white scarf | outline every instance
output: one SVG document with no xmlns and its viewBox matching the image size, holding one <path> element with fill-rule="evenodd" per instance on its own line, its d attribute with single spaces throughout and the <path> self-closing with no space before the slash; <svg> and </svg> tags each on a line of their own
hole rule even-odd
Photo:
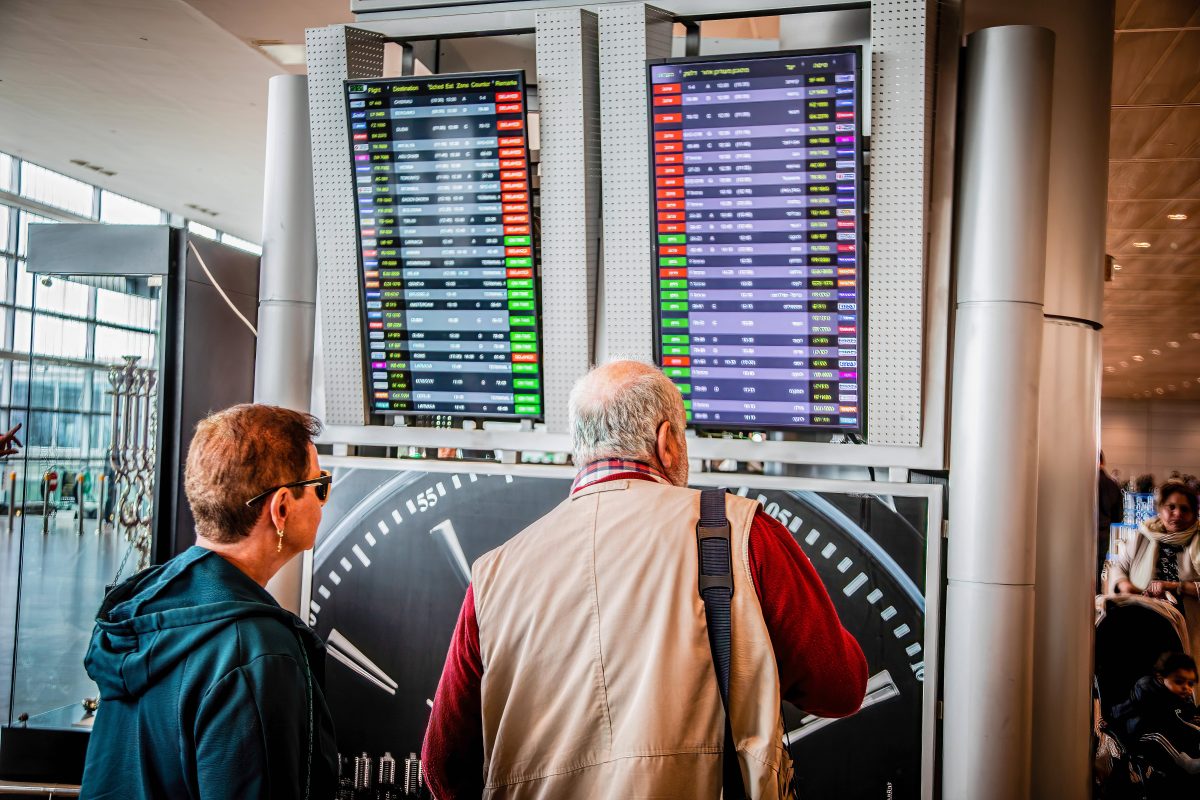
<svg viewBox="0 0 1200 800">
<path fill-rule="evenodd" d="M 1200 531 L 1199 523 L 1195 523 L 1184 531 L 1173 533 L 1166 531 L 1161 521 L 1157 517 L 1139 524 L 1139 532 L 1146 540 L 1146 544 L 1135 557 L 1129 573 L 1129 580 L 1140 589 L 1145 589 L 1154 578 L 1158 557 L 1159 543 L 1177 547 L 1186 547 L 1186 553 L 1194 572 L 1200 574 L 1200 536 L 1195 535 Z"/>
</svg>

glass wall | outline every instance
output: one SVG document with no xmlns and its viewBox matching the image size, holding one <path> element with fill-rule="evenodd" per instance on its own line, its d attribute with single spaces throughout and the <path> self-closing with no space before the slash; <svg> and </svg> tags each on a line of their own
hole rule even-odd
<svg viewBox="0 0 1200 800">
<path fill-rule="evenodd" d="M 259 246 L 205 225 L 171 216 L 165 211 L 0 152 L 0 278 L 0 432 L 20 423 L 27 465 L 17 455 L 0 462 L 0 722 L 24 712 L 37 715 L 96 694 L 81 665 L 96 605 L 126 548 L 115 536 L 95 533 L 112 513 L 111 489 L 105 476 L 111 424 L 108 367 L 136 354 L 147 366 L 156 361 L 159 302 L 154 282 L 80 278 L 35 279 L 26 270 L 28 224 L 70 221 L 115 224 L 178 224 L 207 237 L 259 255 Z M 14 632 L 17 609 L 18 570 L 23 577 L 17 679 L 13 680 Z M 44 475 L 54 470 L 58 485 L 50 489 Z M 88 535 L 81 538 L 77 532 L 81 516 Z M 83 505 L 79 507 L 77 480 L 84 488 Z"/>
</svg>

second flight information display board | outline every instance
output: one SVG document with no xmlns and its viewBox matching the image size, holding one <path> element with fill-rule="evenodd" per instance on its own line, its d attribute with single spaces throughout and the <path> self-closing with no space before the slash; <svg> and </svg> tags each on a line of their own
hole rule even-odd
<svg viewBox="0 0 1200 800">
<path fill-rule="evenodd" d="M 346 83 L 358 226 L 368 392 L 372 412 L 382 414 L 423 414 L 536 419 L 542 417 L 538 290 L 532 209 L 524 73 L 510 72 L 391 78 Z"/>
<path fill-rule="evenodd" d="M 769 56 L 655 61 L 648 66 L 654 195 L 656 346 L 657 362 L 680 388 L 693 426 L 714 429 L 837 429 L 862 432 L 863 278 L 860 190 L 860 51 L 856 48 L 833 52 L 773 54 Z"/>
</svg>

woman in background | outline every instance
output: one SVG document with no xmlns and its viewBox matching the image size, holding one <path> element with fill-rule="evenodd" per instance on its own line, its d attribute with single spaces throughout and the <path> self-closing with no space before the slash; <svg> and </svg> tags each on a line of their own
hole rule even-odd
<svg viewBox="0 0 1200 800">
<path fill-rule="evenodd" d="M 1139 534 L 1129 547 L 1111 566 L 1111 584 L 1117 593 L 1140 594 L 1178 604 L 1187 622 L 1192 652 L 1199 652 L 1200 640 L 1200 538 L 1197 525 L 1197 493 L 1183 482 L 1169 481 L 1159 488 L 1156 506 L 1157 516 L 1139 524 Z"/>
</svg>

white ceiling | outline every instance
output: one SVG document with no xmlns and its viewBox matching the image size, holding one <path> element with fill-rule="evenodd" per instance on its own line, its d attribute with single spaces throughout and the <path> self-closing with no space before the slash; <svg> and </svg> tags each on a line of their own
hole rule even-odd
<svg viewBox="0 0 1200 800">
<path fill-rule="evenodd" d="M 80 179 L 184 215 L 248 240 L 260 240 L 267 81 L 286 70 L 249 43 L 256 38 L 302 44 L 304 28 L 351 20 L 346 0 L 117 0 L 0 0 L 0 149 Z M 76 158 L 116 173 L 109 177 L 71 162 Z M 209 216 L 187 207 L 189 203 L 218 213 Z"/>
</svg>

